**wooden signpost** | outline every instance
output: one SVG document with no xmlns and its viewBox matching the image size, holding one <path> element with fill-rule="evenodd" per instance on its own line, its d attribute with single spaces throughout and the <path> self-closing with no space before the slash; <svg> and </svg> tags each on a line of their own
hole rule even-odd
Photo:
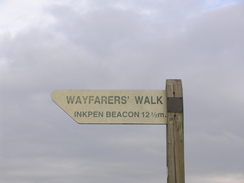
<svg viewBox="0 0 244 183">
<path fill-rule="evenodd" d="M 185 183 L 184 162 L 184 140 L 183 117 L 183 96 L 181 80 L 166 80 L 166 90 L 56 90 L 52 92 L 51 97 L 54 102 L 61 108 L 73 119 L 80 124 L 165 124 L 167 132 L 167 162 L 168 174 L 167 183 Z"/>
<path fill-rule="evenodd" d="M 167 183 L 184 183 L 185 181 L 184 162 L 184 139 L 183 116 L 183 92 L 181 80 L 167 80 L 166 82 L 167 104 L 167 111 L 168 113 L 166 129 L 167 133 L 167 160 L 168 174 Z"/>
</svg>

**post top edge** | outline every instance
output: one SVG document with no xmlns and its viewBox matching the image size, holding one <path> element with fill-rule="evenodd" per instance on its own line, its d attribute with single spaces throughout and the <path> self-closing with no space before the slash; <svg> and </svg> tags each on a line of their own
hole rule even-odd
<svg viewBox="0 0 244 183">
<path fill-rule="evenodd" d="M 181 84 L 182 83 L 181 79 L 166 79 L 166 83 L 180 83 Z"/>
</svg>

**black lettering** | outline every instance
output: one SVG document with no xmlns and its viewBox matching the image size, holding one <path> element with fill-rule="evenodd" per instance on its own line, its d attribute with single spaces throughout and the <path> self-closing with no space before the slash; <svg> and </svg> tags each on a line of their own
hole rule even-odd
<svg viewBox="0 0 244 183">
<path fill-rule="evenodd" d="M 140 96 L 135 96 L 136 104 L 142 104 L 143 99 L 143 95 L 142 97 Z"/>
<path fill-rule="evenodd" d="M 91 101 L 94 101 L 94 96 L 89 96 L 89 104 L 91 104 Z"/>
<path fill-rule="evenodd" d="M 123 117 L 127 117 L 127 112 L 125 111 L 122 113 Z"/>
<path fill-rule="evenodd" d="M 108 104 L 113 104 L 113 96 L 108 96 Z"/>
<path fill-rule="evenodd" d="M 100 104 L 100 100 L 98 96 L 96 96 L 94 103 L 94 104 L 98 104 L 96 103 Z"/>
<path fill-rule="evenodd" d="M 117 101 L 119 105 L 120 103 L 120 97 L 119 96 L 115 96 L 114 99 L 114 104 L 117 104 Z"/>
<path fill-rule="evenodd" d="M 157 104 L 160 104 L 158 103 L 163 104 L 161 100 L 162 98 L 162 96 L 158 97 L 160 96 L 157 96 Z"/>
<path fill-rule="evenodd" d="M 109 111 L 106 112 L 106 117 L 111 117 L 111 112 Z"/>
<path fill-rule="evenodd" d="M 150 101 L 148 96 L 146 96 L 144 102 L 145 105 L 147 103 L 150 104 Z"/>
<path fill-rule="evenodd" d="M 128 116 L 131 117 L 133 117 L 133 112 L 131 110 L 129 113 L 128 111 Z"/>
<path fill-rule="evenodd" d="M 92 111 L 88 111 L 88 117 L 92 116 L 93 112 Z"/>
<path fill-rule="evenodd" d="M 73 104 L 75 97 L 76 96 L 66 96 L 67 102 L 69 105 L 70 103 Z"/>
<path fill-rule="evenodd" d="M 139 112 L 134 112 L 134 117 L 139 117 Z"/>
<path fill-rule="evenodd" d="M 79 103 L 82 104 L 80 97 L 79 95 L 76 99 L 76 100 L 75 104 Z"/>
<path fill-rule="evenodd" d="M 112 117 L 118 117 L 116 115 L 116 111 L 112 111 Z"/>
<path fill-rule="evenodd" d="M 98 112 L 98 117 L 103 117 L 103 112 Z"/>
<path fill-rule="evenodd" d="M 89 117 L 87 115 L 87 111 L 83 112 L 83 117 Z"/>
<path fill-rule="evenodd" d="M 151 96 L 151 104 L 156 104 L 156 102 L 153 102 L 153 96 Z"/>
<path fill-rule="evenodd" d="M 122 117 L 121 112 L 118 112 L 117 117 Z"/>
<path fill-rule="evenodd" d="M 105 96 L 101 96 L 101 104 L 107 104 L 107 97 Z"/>
<path fill-rule="evenodd" d="M 86 104 L 86 100 L 88 99 L 88 96 L 84 97 L 83 95 L 82 97 L 84 101 L 84 104 Z"/>
<path fill-rule="evenodd" d="M 127 103 L 126 96 L 122 96 L 121 98 L 121 102 L 122 104 L 126 104 Z"/>
</svg>

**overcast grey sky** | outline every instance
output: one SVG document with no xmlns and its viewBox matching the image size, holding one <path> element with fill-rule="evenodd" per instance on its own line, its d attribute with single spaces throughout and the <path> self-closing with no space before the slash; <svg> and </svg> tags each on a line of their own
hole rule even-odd
<svg viewBox="0 0 244 183">
<path fill-rule="evenodd" d="M 79 125 L 60 109 L 50 98 L 51 92 L 56 89 L 131 89 L 164 90 L 166 79 L 182 79 L 184 94 L 185 144 L 185 170 L 187 183 L 244 183 L 244 135 L 243 131 L 244 115 L 244 2 L 240 0 L 187 0 L 183 1 L 173 0 L 79 0 L 0 0 L 0 159 L 0 183 L 82 183 L 157 183 L 166 182 L 167 173 L 166 166 L 166 125 Z"/>
</svg>

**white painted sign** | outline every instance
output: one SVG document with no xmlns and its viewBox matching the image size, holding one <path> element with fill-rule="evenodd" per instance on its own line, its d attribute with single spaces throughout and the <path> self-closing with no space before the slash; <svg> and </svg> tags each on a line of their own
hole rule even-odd
<svg viewBox="0 0 244 183">
<path fill-rule="evenodd" d="M 78 123 L 87 124 L 167 124 L 167 119 L 166 94 L 165 90 L 54 90 L 51 95 L 52 100 L 61 108 L 72 118 Z"/>
</svg>

